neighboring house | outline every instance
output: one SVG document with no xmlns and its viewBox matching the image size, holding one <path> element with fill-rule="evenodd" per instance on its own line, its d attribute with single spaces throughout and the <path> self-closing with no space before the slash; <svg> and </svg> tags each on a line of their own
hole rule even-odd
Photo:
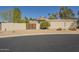
<svg viewBox="0 0 79 59">
<path fill-rule="evenodd" d="M 40 28 L 40 23 L 37 21 L 29 21 L 29 23 L 28 24 L 24 23 L 0 23 L 0 30 L 3 31 L 12 31 L 23 30 L 27 30 L 34 29 L 39 30 Z M 76 30 L 77 24 L 77 20 L 69 19 L 64 20 L 64 19 L 61 20 L 55 19 L 51 20 L 47 20 L 50 24 L 49 28 L 47 29 L 60 29 L 60 28 L 62 29 L 66 29 L 67 30 L 71 28 L 75 28 Z"/>
</svg>

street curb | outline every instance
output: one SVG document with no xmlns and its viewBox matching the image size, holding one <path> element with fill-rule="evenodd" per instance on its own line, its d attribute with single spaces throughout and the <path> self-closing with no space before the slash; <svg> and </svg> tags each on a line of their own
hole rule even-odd
<svg viewBox="0 0 79 59">
<path fill-rule="evenodd" d="M 0 36 L 0 38 L 3 38 L 14 37 L 26 36 L 30 36 L 41 35 L 57 35 L 61 34 L 59 35 L 64 34 L 79 34 L 79 33 L 35 33 L 37 34 L 31 33 L 33 34 L 23 34 L 11 35 L 6 35 Z"/>
</svg>

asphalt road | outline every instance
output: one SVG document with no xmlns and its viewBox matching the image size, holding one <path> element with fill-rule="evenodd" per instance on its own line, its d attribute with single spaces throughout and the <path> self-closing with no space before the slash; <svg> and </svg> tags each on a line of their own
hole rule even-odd
<svg viewBox="0 0 79 59">
<path fill-rule="evenodd" d="M 8 38 L 0 38 L 0 51 L 3 52 L 1 51 L 6 52 L 6 51 L 13 52 L 79 52 L 79 35 L 77 34 L 72 35 L 74 34 L 68 34 L 62 35 L 64 34 L 60 35 L 59 34 L 57 35 L 43 35 L 29 36 L 16 37 Z"/>
</svg>

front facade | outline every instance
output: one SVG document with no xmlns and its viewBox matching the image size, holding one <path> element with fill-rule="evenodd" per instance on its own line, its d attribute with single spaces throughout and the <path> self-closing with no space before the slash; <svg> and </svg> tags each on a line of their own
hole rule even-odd
<svg viewBox="0 0 79 59">
<path fill-rule="evenodd" d="M 47 21 L 51 24 L 50 25 L 49 29 L 69 29 L 73 27 L 74 28 L 78 27 L 77 26 L 77 20 L 73 20 L 69 19 L 65 20 L 64 19 L 62 20 L 51 20 Z"/>
<path fill-rule="evenodd" d="M 0 23 L 0 31 L 11 31 L 24 30 L 34 30 L 32 29 L 36 30 L 40 30 L 40 23 L 37 21 L 30 21 L 29 24 L 23 23 Z M 48 21 L 50 25 L 48 28 L 49 29 L 54 29 L 54 30 L 62 28 L 60 29 L 66 29 L 67 30 L 71 28 L 75 28 L 76 30 L 77 24 L 77 20 L 69 20 L 71 19 L 65 20 L 60 20 L 54 19 L 56 20 L 48 20 Z"/>
<path fill-rule="evenodd" d="M 39 25 L 37 21 L 31 21 L 28 23 L 0 23 L 0 31 L 4 31 L 2 32 L 7 31 L 13 31 L 26 30 L 35 30 L 40 28 L 40 23 Z"/>
<path fill-rule="evenodd" d="M 2 23 L 0 24 L 1 26 L 1 31 L 13 31 L 22 30 L 26 30 L 26 24 L 24 23 Z"/>
</svg>

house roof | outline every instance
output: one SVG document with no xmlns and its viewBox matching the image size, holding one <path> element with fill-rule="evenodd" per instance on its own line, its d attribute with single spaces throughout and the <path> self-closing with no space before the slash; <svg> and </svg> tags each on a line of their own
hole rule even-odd
<svg viewBox="0 0 79 59">
<path fill-rule="evenodd" d="M 78 21 L 75 19 L 52 19 L 50 20 L 50 19 L 46 21 L 53 22 L 67 22 L 74 21 Z"/>
</svg>

